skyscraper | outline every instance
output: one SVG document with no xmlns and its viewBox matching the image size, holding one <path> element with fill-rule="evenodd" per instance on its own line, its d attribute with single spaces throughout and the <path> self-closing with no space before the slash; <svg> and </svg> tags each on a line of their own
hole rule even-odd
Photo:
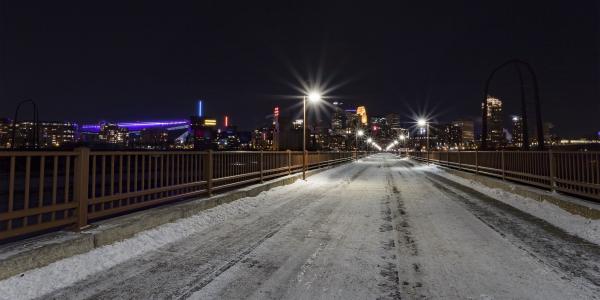
<svg viewBox="0 0 600 300">
<path fill-rule="evenodd" d="M 368 124 L 368 119 L 366 110 L 365 106 L 358 106 L 357 109 L 356 114 L 360 116 L 360 121 L 363 126 Z"/>
<path fill-rule="evenodd" d="M 398 114 L 394 113 L 391 113 L 386 116 L 386 118 L 387 122 L 391 129 L 395 131 L 399 130 L 401 128 L 400 123 L 400 118 Z"/>
<path fill-rule="evenodd" d="M 488 144 L 492 147 L 497 147 L 503 145 L 505 139 L 503 131 L 502 120 L 502 101 L 498 98 L 488 96 L 487 101 L 487 121 L 488 127 L 487 131 L 488 135 Z"/>
<path fill-rule="evenodd" d="M 346 122 L 346 114 L 343 108 L 342 109 L 343 103 L 341 102 L 335 101 L 334 103 L 333 101 L 334 110 L 331 121 L 331 127 L 335 133 L 338 133 L 341 129 L 345 128 Z"/>
<path fill-rule="evenodd" d="M 460 119 L 453 122 L 453 125 L 460 128 L 461 134 L 461 142 L 463 146 L 468 147 L 472 146 L 474 143 L 475 139 L 474 126 L 474 122 L 470 120 L 462 119 Z"/>
<path fill-rule="evenodd" d="M 512 137 L 512 145 L 516 146 L 517 147 L 521 147 L 523 143 L 523 129 L 522 118 L 519 116 L 513 116 L 511 120 L 512 120 L 512 133 L 511 131 Z"/>
</svg>

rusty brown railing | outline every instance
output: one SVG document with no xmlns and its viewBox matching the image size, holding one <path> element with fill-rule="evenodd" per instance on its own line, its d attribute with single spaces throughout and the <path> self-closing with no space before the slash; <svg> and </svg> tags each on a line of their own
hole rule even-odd
<svg viewBox="0 0 600 300">
<path fill-rule="evenodd" d="M 211 195 L 214 191 L 228 189 L 298 172 L 303 170 L 303 151 L 240 151 L 224 152 L 202 151 L 91 151 L 86 148 L 78 148 L 73 151 L 22 152 L 18 151 L 0 152 L 0 241 L 55 229 L 69 227 L 77 230 L 85 227 L 93 221 L 177 200 L 204 195 Z M 343 163 L 367 154 L 363 152 L 307 152 L 306 169 L 313 169 Z"/>
<path fill-rule="evenodd" d="M 443 151 L 421 152 L 408 152 L 409 156 L 418 160 L 458 169 L 524 183 L 550 190 L 563 192 L 593 199 L 600 200 L 600 152 L 573 152 L 548 150 L 550 151 Z"/>
</svg>

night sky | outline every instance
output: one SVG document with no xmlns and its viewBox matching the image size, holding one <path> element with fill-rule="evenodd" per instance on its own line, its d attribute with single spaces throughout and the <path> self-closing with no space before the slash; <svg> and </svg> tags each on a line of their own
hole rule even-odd
<svg viewBox="0 0 600 300">
<path fill-rule="evenodd" d="M 0 1 L 0 116 L 11 117 L 18 101 L 31 98 L 39 104 L 40 119 L 91 122 L 103 120 L 125 121 L 186 118 L 196 112 L 195 99 L 205 99 L 206 114 L 220 117 L 227 113 L 243 130 L 262 125 L 275 104 L 299 112 L 291 96 L 301 94 L 292 86 L 300 86 L 295 73 L 315 84 L 320 76 L 331 90 L 326 96 L 352 105 L 365 104 L 369 114 L 399 113 L 406 122 L 416 113 L 426 113 L 439 122 L 461 117 L 479 118 L 485 79 L 494 67 L 511 58 L 519 58 L 532 64 L 538 74 L 544 120 L 554 123 L 557 133 L 567 136 L 589 135 L 600 130 L 600 12 L 597 1 L 396 1 L 387 5 L 374 0 L 353 4 L 348 1 L 272 1 L 213 1 L 156 1 L 155 5 L 147 1 L 76 1 Z M 518 84 L 514 69 L 509 68 L 499 74 L 492 86 L 492 94 L 504 99 L 506 116 L 519 111 Z"/>
</svg>

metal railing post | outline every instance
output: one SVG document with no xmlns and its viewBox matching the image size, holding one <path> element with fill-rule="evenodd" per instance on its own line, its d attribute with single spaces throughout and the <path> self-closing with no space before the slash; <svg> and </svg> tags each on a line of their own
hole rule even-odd
<svg viewBox="0 0 600 300">
<path fill-rule="evenodd" d="M 291 162 L 292 162 L 291 157 L 291 150 L 287 150 L 288 164 L 288 175 L 291 174 L 291 165 L 292 167 Z"/>
<path fill-rule="evenodd" d="M 263 183 L 264 181 L 264 153 L 261 149 L 260 154 L 260 182 Z"/>
<path fill-rule="evenodd" d="M 479 174 L 478 161 L 478 151 L 476 148 L 475 153 L 475 168 L 476 174 Z"/>
<path fill-rule="evenodd" d="M 88 226 L 88 190 L 90 149 L 88 148 L 82 147 L 74 149 L 76 153 L 74 171 L 74 181 L 73 185 L 75 201 L 78 203 L 77 218 L 77 224 L 75 230 L 80 230 Z"/>
<path fill-rule="evenodd" d="M 461 152 L 459 147 L 458 152 L 458 169 L 461 170 L 462 170 L 461 159 Z"/>
<path fill-rule="evenodd" d="M 549 161 L 549 173 L 550 185 L 552 192 L 556 191 L 556 167 L 555 163 L 553 150 L 549 149 L 548 151 Z"/>
<path fill-rule="evenodd" d="M 502 175 L 502 179 L 505 180 L 505 161 L 504 150 L 501 150 L 501 163 Z"/>
<path fill-rule="evenodd" d="M 307 157 L 307 152 L 305 149 L 303 152 L 303 161 L 302 172 L 302 176 L 303 180 L 306 180 L 306 173 Z"/>
<path fill-rule="evenodd" d="M 207 162 L 205 171 L 206 173 L 207 191 L 208 197 L 212 196 L 213 178 L 213 163 L 214 165 L 213 156 L 213 150 L 208 150 L 207 155 Z"/>
</svg>

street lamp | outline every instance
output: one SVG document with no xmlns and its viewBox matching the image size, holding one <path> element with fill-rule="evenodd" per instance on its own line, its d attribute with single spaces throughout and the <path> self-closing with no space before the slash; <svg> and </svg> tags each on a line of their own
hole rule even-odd
<svg viewBox="0 0 600 300">
<path fill-rule="evenodd" d="M 306 107 L 307 95 L 304 95 L 303 98 L 303 180 L 306 180 L 306 157 L 307 153 L 306 152 L 306 129 L 307 125 L 306 116 Z M 311 103 L 315 103 L 321 100 L 321 95 L 317 92 L 313 91 L 308 94 L 308 99 Z"/>
<path fill-rule="evenodd" d="M 405 142 L 406 136 L 403 134 L 402 133 L 399 137 L 400 141 L 402 142 L 402 146 L 400 149 L 403 147 L 405 147 Z M 402 156 L 401 150 L 400 150 L 400 156 Z"/>
<path fill-rule="evenodd" d="M 364 134 L 364 131 L 362 129 L 358 129 L 356 132 L 355 139 L 355 158 L 358 159 L 358 137 L 361 136 L 361 138 Z"/>
<path fill-rule="evenodd" d="M 426 129 L 426 145 L 427 157 L 427 161 L 429 161 L 429 123 L 426 119 L 420 118 L 419 120 L 418 118 L 417 125 L 420 127 L 425 127 Z"/>
</svg>

